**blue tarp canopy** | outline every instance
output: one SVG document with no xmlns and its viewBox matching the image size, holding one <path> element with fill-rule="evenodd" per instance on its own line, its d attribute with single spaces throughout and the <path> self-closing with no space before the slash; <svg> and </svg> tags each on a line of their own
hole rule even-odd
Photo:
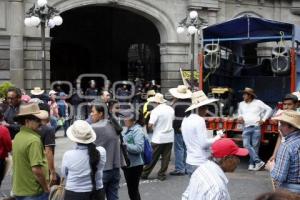
<svg viewBox="0 0 300 200">
<path fill-rule="evenodd" d="M 280 32 L 284 33 L 283 38 L 286 40 L 290 40 L 294 39 L 300 41 L 300 31 L 292 24 L 275 21 L 245 15 L 219 24 L 213 25 L 203 29 L 204 39 L 204 43 L 213 42 L 211 41 L 218 42 L 219 39 L 220 44 L 225 46 L 230 45 L 240 45 L 252 43 L 256 43 L 274 41 L 279 41 L 282 37 Z"/>
</svg>

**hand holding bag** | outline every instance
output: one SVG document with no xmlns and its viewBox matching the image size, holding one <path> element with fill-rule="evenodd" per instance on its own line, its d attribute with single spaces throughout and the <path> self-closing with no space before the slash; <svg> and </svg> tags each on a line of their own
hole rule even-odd
<svg viewBox="0 0 300 200">
<path fill-rule="evenodd" d="M 64 178 L 62 176 L 61 180 L 60 185 L 55 185 L 51 187 L 49 196 L 49 200 L 64 200 L 65 192 Z"/>
</svg>

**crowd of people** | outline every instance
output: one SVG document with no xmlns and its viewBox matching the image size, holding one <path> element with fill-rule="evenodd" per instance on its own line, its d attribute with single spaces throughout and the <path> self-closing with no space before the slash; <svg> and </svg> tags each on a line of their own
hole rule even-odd
<svg viewBox="0 0 300 200">
<path fill-rule="evenodd" d="M 258 99 L 253 89 L 247 87 L 243 92 L 243 101 L 239 103 L 238 112 L 238 121 L 244 125 L 242 135 L 244 148 L 239 148 L 232 139 L 224 138 L 224 133 L 220 132 L 215 136 L 209 138 L 205 120 L 208 112 L 208 105 L 219 100 L 209 97 L 202 91 L 191 92 L 187 86 L 181 85 L 168 91 L 172 97 L 172 101 L 167 101 L 164 95 L 159 92 L 158 87 L 147 87 L 136 90 L 130 101 L 130 88 L 125 83 L 115 91 L 97 89 L 96 81 L 90 81 L 90 87 L 86 90 L 85 95 L 91 97 L 86 100 L 85 115 L 84 119 L 72 118 L 70 114 L 71 110 L 67 94 L 59 87 L 46 94 L 44 90 L 37 87 L 30 91 L 32 96 L 27 95 L 18 88 L 13 87 L 7 90 L 6 103 L 0 105 L 0 184 L 4 177 L 10 155 L 12 155 L 13 166 L 12 171 L 12 198 L 19 200 L 47 200 L 51 191 L 51 186 L 64 182 L 64 199 L 69 200 L 115 200 L 120 199 L 118 193 L 122 170 L 126 181 L 129 198 L 133 200 L 140 200 L 139 183 L 141 179 L 148 179 L 158 161 L 161 160 L 161 165 L 157 175 L 158 180 L 163 181 L 168 178 L 167 172 L 171 158 L 173 147 L 175 155 L 175 169 L 170 172 L 170 176 L 190 176 L 190 182 L 182 196 L 182 200 L 199 200 L 230 199 L 230 194 L 228 190 L 228 180 L 224 172 L 233 172 L 240 162 L 239 157 L 250 155 L 248 170 L 258 171 L 264 168 L 268 170 L 280 195 L 287 195 L 296 199 L 300 192 L 300 113 L 296 111 L 299 106 L 299 97 L 298 93 L 286 95 L 283 100 L 283 110 L 279 110 L 273 113 L 270 107 Z M 261 125 L 270 118 L 279 125 L 279 137 L 272 157 L 265 163 L 258 155 L 261 138 Z M 59 173 L 54 161 L 55 147 L 55 133 L 61 126 L 64 130 L 65 136 L 76 144 L 74 148 L 65 152 L 62 159 L 61 171 Z M 257 199 L 272 199 L 273 194 L 266 194 Z M 145 154 L 151 152 L 151 160 L 146 161 Z M 142 103 L 142 106 L 134 107 L 135 102 Z M 151 148 L 147 145 L 151 140 Z"/>
</svg>

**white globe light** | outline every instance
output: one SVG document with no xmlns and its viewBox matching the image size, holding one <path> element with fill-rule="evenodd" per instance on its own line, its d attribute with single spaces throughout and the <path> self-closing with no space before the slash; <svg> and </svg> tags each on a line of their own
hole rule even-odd
<svg viewBox="0 0 300 200">
<path fill-rule="evenodd" d="M 53 19 L 53 20 L 55 23 L 55 25 L 60 26 L 63 22 L 63 21 L 62 17 L 58 16 L 55 16 Z"/>
<path fill-rule="evenodd" d="M 48 24 L 49 29 L 50 28 L 54 28 L 56 24 L 55 23 L 53 19 L 49 19 Z"/>
<path fill-rule="evenodd" d="M 32 26 L 31 22 L 31 18 L 25 18 L 24 22 L 25 26 L 31 27 Z"/>
<path fill-rule="evenodd" d="M 197 18 L 198 16 L 198 15 L 197 11 L 191 11 L 189 14 L 190 18 L 193 19 Z"/>
<path fill-rule="evenodd" d="M 184 32 L 185 30 L 182 26 L 178 26 L 180 27 L 177 27 L 177 33 L 180 34 Z"/>
<path fill-rule="evenodd" d="M 189 26 L 188 29 L 188 33 L 191 34 L 191 35 L 196 33 L 197 32 L 197 28 L 194 26 Z"/>
<path fill-rule="evenodd" d="M 43 6 L 47 5 L 47 0 L 38 0 L 37 3 L 38 7 L 45 7 Z"/>
<path fill-rule="evenodd" d="M 39 25 L 41 21 L 40 18 L 36 17 L 37 16 L 32 16 L 30 19 L 32 27 L 33 26 L 38 26 Z"/>
</svg>

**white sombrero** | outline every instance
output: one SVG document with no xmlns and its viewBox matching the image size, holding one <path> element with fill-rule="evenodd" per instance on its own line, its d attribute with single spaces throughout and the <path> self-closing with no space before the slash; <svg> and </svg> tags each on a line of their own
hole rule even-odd
<svg viewBox="0 0 300 200">
<path fill-rule="evenodd" d="M 88 144 L 94 142 L 96 139 L 96 134 L 92 128 L 86 121 L 82 120 L 77 120 L 68 128 L 66 133 L 69 139 L 74 142 L 84 144 Z"/>
<path fill-rule="evenodd" d="M 161 104 L 167 102 L 167 100 L 165 100 L 163 94 L 159 93 L 156 93 L 154 97 L 151 97 L 146 100 L 149 102 L 153 102 Z"/>
<path fill-rule="evenodd" d="M 30 91 L 32 95 L 40 95 L 44 93 L 44 89 L 43 91 L 40 87 L 34 87 L 34 89 Z"/>
<path fill-rule="evenodd" d="M 187 88 L 188 87 L 184 85 L 180 85 L 176 88 L 173 88 L 169 89 L 169 91 L 173 97 L 177 98 L 178 99 L 186 99 L 191 98 L 192 94 L 192 92 Z"/>
<path fill-rule="evenodd" d="M 192 105 L 185 111 L 187 112 L 199 107 L 212 103 L 218 101 L 218 99 L 212 98 L 208 98 L 202 90 L 200 91 L 199 91 L 192 93 L 192 98 L 191 96 L 192 101 Z"/>
</svg>

